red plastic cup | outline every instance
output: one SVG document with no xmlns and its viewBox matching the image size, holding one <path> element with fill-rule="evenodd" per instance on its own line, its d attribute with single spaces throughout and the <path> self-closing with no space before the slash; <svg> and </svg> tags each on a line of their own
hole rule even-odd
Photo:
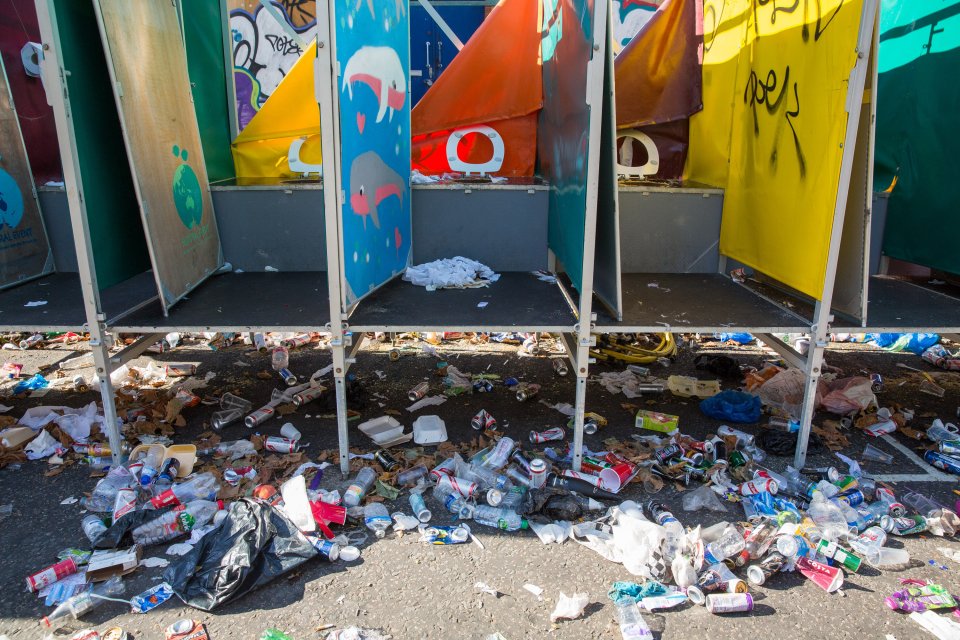
<svg viewBox="0 0 960 640">
<path fill-rule="evenodd" d="M 796 565 L 803 575 L 829 593 L 835 592 L 842 586 L 844 579 L 842 571 L 837 567 L 832 567 L 810 559 L 805 557 L 801 557 L 797 561 Z"/>
</svg>

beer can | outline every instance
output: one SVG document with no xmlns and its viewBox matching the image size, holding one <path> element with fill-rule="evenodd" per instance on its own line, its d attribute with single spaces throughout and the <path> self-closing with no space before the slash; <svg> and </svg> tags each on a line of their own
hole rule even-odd
<svg viewBox="0 0 960 640">
<path fill-rule="evenodd" d="M 754 564 L 747 568 L 746 576 L 750 584 L 757 586 L 763 585 L 767 579 L 775 573 L 781 570 L 786 563 L 786 557 L 778 552 L 772 552 L 758 564 Z"/>
<path fill-rule="evenodd" d="M 884 383 L 881 375 L 876 373 L 870 374 L 872 392 L 879 393 L 883 391 Z"/>
<path fill-rule="evenodd" d="M 188 363 L 169 363 L 165 365 L 165 372 L 168 377 L 183 377 L 193 375 L 196 373 L 198 368 L 196 364 Z"/>
<path fill-rule="evenodd" d="M 293 397 L 293 403 L 298 408 L 321 397 L 326 392 L 326 388 L 322 386 L 314 386 L 297 393 Z"/>
<path fill-rule="evenodd" d="M 530 432 L 529 437 L 531 443 L 540 443 L 563 440 L 565 436 L 565 430 L 561 427 L 555 427 L 541 432 L 533 431 Z"/>
<path fill-rule="evenodd" d="M 297 378 L 289 369 L 285 368 L 281 368 L 278 373 L 285 382 L 287 386 L 296 386 L 298 382 Z"/>
<path fill-rule="evenodd" d="M 73 379 L 72 383 L 75 390 L 82 393 L 89 391 L 89 386 L 84 376 L 82 375 L 76 375 Z"/>
<path fill-rule="evenodd" d="M 729 454 L 729 463 L 731 468 L 738 468 L 746 465 L 747 460 L 745 456 L 740 450 L 735 450 Z"/>
<path fill-rule="evenodd" d="M 411 402 L 415 402 L 425 397 L 429 389 L 428 382 L 421 382 L 408 391 L 408 398 Z"/>
<path fill-rule="evenodd" d="M 195 407 L 199 405 L 201 401 L 199 396 L 184 388 L 181 388 L 176 391 L 175 398 L 181 402 L 183 407 Z"/>
<path fill-rule="evenodd" d="M 935 468 L 955 474 L 960 474 L 960 459 L 935 451 L 927 451 L 923 457 L 925 461 Z"/>
<path fill-rule="evenodd" d="M 270 436 L 264 442 L 264 448 L 268 451 L 287 454 L 295 452 L 299 450 L 300 444 L 298 441 L 276 436 Z"/>
<path fill-rule="evenodd" d="M 68 558 L 50 566 L 26 578 L 27 591 L 36 592 L 51 584 L 60 580 L 70 575 L 77 573 L 78 569 L 76 562 L 72 557 Z"/>
<path fill-rule="evenodd" d="M 604 486 L 599 476 L 588 473 L 578 472 L 568 469 L 562 472 L 563 477 L 571 478 L 585 481 L 598 488 L 609 490 L 609 487 Z"/>
<path fill-rule="evenodd" d="M 520 383 L 516 386 L 515 391 L 516 399 L 521 402 L 524 402 L 535 396 L 540 390 L 540 385 L 533 383 Z"/>
<path fill-rule="evenodd" d="M 558 375 L 562 377 L 567 376 L 569 371 L 566 362 L 564 358 L 556 358 L 552 360 L 552 365 L 554 370 Z"/>
<path fill-rule="evenodd" d="M 480 410 L 471 420 L 471 427 L 475 430 L 479 431 L 488 430 L 495 430 L 497 426 L 497 420 L 485 410 Z"/>
<path fill-rule="evenodd" d="M 726 442 L 718 436 L 715 436 L 707 442 L 712 446 L 712 455 L 711 460 L 712 462 L 727 461 L 727 451 Z"/>
<path fill-rule="evenodd" d="M 730 580 L 726 584 L 726 588 L 728 593 L 747 593 L 749 590 L 748 584 L 743 580 L 739 578 L 735 578 Z"/>
<path fill-rule="evenodd" d="M 596 433 L 599 429 L 599 425 L 594 419 L 584 420 L 583 430 L 584 434 L 588 435 L 592 435 Z"/>
<path fill-rule="evenodd" d="M 681 456 L 683 452 L 682 448 L 676 444 L 671 444 L 655 451 L 655 456 L 661 464 L 665 464 L 670 460 Z"/>
<path fill-rule="evenodd" d="M 378 463 L 386 471 L 393 471 L 399 464 L 398 462 L 388 451 L 381 449 L 374 453 L 374 461 Z"/>
<path fill-rule="evenodd" d="M 312 336 L 308 333 L 302 333 L 290 338 L 282 341 L 282 345 L 290 349 L 298 348 L 304 346 L 312 342 Z"/>
<path fill-rule="evenodd" d="M 706 597 L 706 607 L 709 612 L 713 614 L 719 614 L 745 612 L 753 611 L 754 603 L 751 593 L 728 593 L 724 594 L 711 594 Z"/>
<path fill-rule="evenodd" d="M 490 380 L 482 379 L 483 380 L 478 380 L 473 383 L 473 391 L 480 393 L 487 393 L 493 391 L 493 384 Z"/>
<path fill-rule="evenodd" d="M 939 442 L 938 448 L 940 453 L 953 456 L 960 456 L 960 440 L 945 440 Z"/>
<path fill-rule="evenodd" d="M 268 350 L 266 339 L 263 333 L 255 333 L 253 339 L 254 345 L 258 351 L 265 354 Z"/>
<path fill-rule="evenodd" d="M 863 492 L 857 489 L 839 494 L 834 498 L 837 500 L 845 503 L 852 508 L 864 503 L 865 499 Z"/>
<path fill-rule="evenodd" d="M 515 463 L 522 469 L 528 473 L 532 472 L 531 471 L 531 461 L 524 456 L 523 452 L 518 449 L 511 454 L 510 459 Z"/>
<path fill-rule="evenodd" d="M 537 458 L 530 462 L 528 470 L 530 477 L 530 487 L 534 489 L 542 488 L 545 485 L 547 472 L 547 464 L 543 459 Z"/>
<path fill-rule="evenodd" d="M 180 462 L 178 458 L 173 457 L 167 458 L 162 462 L 157 478 L 162 481 L 171 482 L 176 478 L 179 472 Z"/>
<path fill-rule="evenodd" d="M 449 476 L 453 474 L 455 470 L 455 462 L 454 458 L 450 458 L 440 463 L 429 472 L 429 475 L 438 483 L 443 476 Z"/>
<path fill-rule="evenodd" d="M 504 470 L 504 474 L 510 479 L 520 485 L 532 488 L 532 478 L 528 476 L 522 471 L 512 466 L 511 466 Z M 503 487 L 498 484 L 496 488 L 503 489 Z"/>
<path fill-rule="evenodd" d="M 276 411 L 274 407 L 267 404 L 244 418 L 244 423 L 247 428 L 252 428 L 260 425 L 275 416 Z"/>
<path fill-rule="evenodd" d="M 739 490 L 740 494 L 745 496 L 752 495 L 756 495 L 760 493 L 765 493 L 776 494 L 779 488 L 777 482 L 771 479 L 758 479 L 746 482 L 740 485 Z"/>
<path fill-rule="evenodd" d="M 821 539 L 817 544 L 816 549 L 818 553 L 842 565 L 854 573 L 859 570 L 862 561 L 859 557 L 839 547 L 836 542 L 833 542 L 826 539 Z"/>
<path fill-rule="evenodd" d="M 478 488 L 477 483 L 450 475 L 441 475 L 437 481 L 437 487 L 446 487 L 466 498 L 472 497 L 476 492 Z"/>
<path fill-rule="evenodd" d="M 696 605 L 705 605 L 706 600 L 706 596 L 702 589 L 695 585 L 691 585 L 686 588 L 686 595 L 691 602 Z"/>
<path fill-rule="evenodd" d="M 680 457 L 680 460 L 686 462 L 692 466 L 697 467 L 702 465 L 704 461 L 704 456 L 700 453 L 695 451 L 691 451 L 686 454 Z"/>
</svg>

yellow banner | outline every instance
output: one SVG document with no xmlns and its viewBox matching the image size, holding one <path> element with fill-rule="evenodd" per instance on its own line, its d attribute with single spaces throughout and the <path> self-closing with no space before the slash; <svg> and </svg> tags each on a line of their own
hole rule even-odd
<svg viewBox="0 0 960 640">
<path fill-rule="evenodd" d="M 863 0 L 798 0 L 793 3 L 780 2 L 757 3 L 746 16 L 746 45 L 741 53 L 736 76 L 730 148 L 730 177 L 725 193 L 719 251 L 819 300 L 822 296 L 847 123 L 846 104 L 849 77 L 857 58 L 856 48 Z"/>
<path fill-rule="evenodd" d="M 316 57 L 316 43 L 312 43 L 249 123 L 234 141 L 232 147 L 238 180 L 254 178 L 289 178 L 308 173 L 319 173 L 321 163 L 319 107 L 314 94 L 314 61 Z"/>
<path fill-rule="evenodd" d="M 750 0 L 703 0 L 703 28 L 704 32 L 702 78 L 702 111 L 690 117 L 689 147 L 683 183 L 726 187 L 729 168 L 731 123 L 735 98 L 741 86 L 737 78 L 739 55 L 745 43 L 751 4 Z"/>
</svg>

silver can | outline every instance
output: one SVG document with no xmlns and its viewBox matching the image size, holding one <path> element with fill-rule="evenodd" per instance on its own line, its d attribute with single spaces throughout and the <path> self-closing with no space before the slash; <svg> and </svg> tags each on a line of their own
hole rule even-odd
<svg viewBox="0 0 960 640">
<path fill-rule="evenodd" d="M 545 485 L 547 473 L 547 464 L 543 459 L 538 458 L 531 460 L 529 469 L 530 479 L 530 488 L 535 489 L 541 488 Z"/>
</svg>

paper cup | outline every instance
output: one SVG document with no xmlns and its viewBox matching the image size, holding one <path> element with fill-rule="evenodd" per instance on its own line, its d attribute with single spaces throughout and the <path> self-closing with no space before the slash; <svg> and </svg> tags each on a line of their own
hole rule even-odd
<svg viewBox="0 0 960 640">
<path fill-rule="evenodd" d="M 832 567 L 809 559 L 805 557 L 801 557 L 797 561 L 796 565 L 803 575 L 812 581 L 826 591 L 831 593 L 836 591 L 842 586 L 844 579 L 842 571 L 837 567 Z"/>
</svg>

